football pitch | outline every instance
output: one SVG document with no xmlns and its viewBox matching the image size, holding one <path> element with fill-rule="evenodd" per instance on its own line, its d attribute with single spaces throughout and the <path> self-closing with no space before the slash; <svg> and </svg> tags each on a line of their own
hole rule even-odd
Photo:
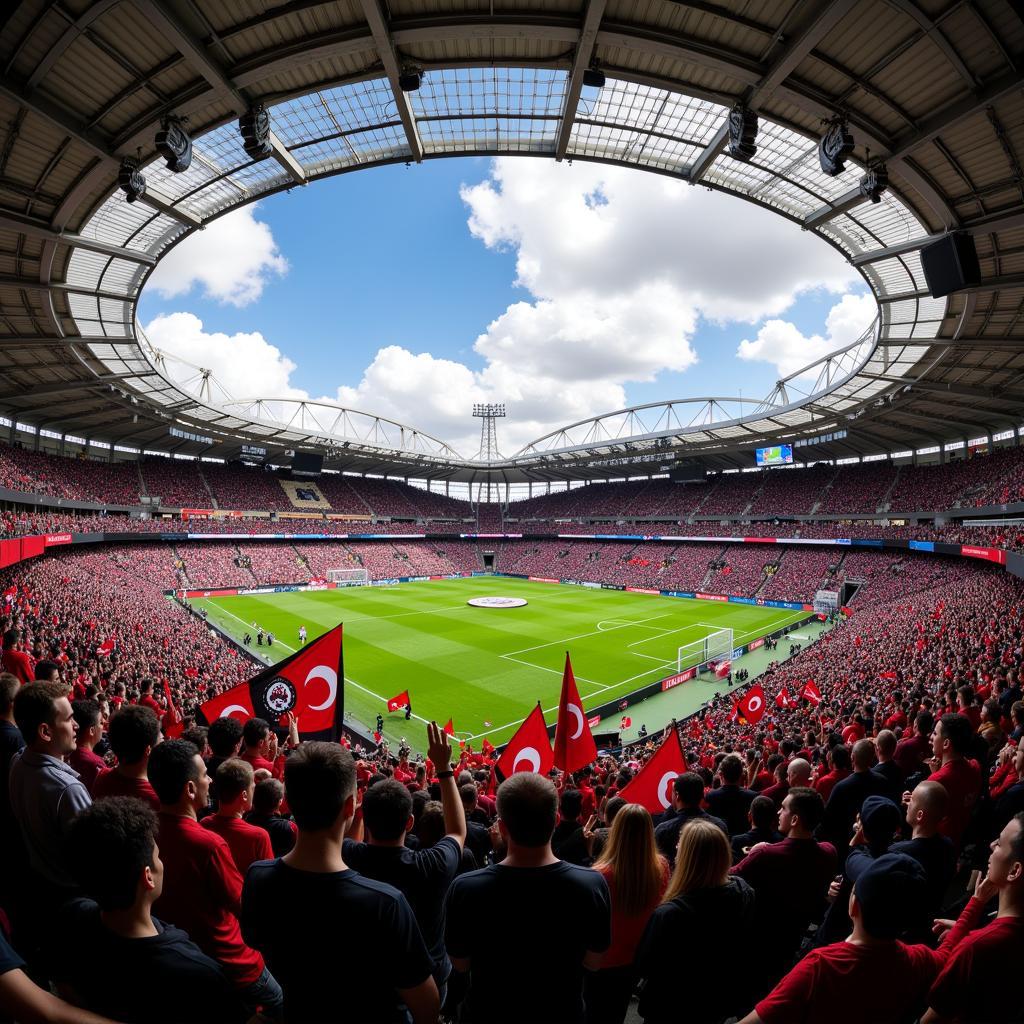
<svg viewBox="0 0 1024 1024">
<path fill-rule="evenodd" d="M 555 721 L 565 654 L 568 649 L 586 712 L 675 672 L 678 648 L 725 627 L 733 628 L 735 647 L 806 617 L 804 612 L 712 601 L 680 599 L 497 577 L 477 577 L 375 587 L 194 599 L 193 606 L 206 609 L 211 622 L 239 640 L 248 629 L 254 636 L 252 652 L 266 658 L 267 650 L 256 646 L 253 621 L 276 635 L 271 660 L 279 661 L 299 647 L 298 629 L 305 624 L 309 640 L 344 622 L 345 711 L 371 729 L 379 712 L 385 718 L 385 733 L 393 742 L 404 735 L 415 749 L 425 748 L 425 722 L 453 720 L 457 736 L 478 748 L 484 736 L 497 746 L 508 739 L 538 700 L 550 725 Z M 691 695 L 679 713 L 693 711 L 723 685 L 714 676 L 676 688 Z M 528 605 L 516 608 L 469 607 L 468 599 L 483 596 L 526 598 Z M 411 694 L 413 718 L 406 722 L 404 712 L 387 713 L 385 700 L 407 689 Z"/>
</svg>

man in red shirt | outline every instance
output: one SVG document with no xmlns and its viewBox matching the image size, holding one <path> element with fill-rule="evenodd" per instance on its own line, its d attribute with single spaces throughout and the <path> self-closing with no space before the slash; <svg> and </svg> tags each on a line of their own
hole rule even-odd
<svg viewBox="0 0 1024 1024">
<path fill-rule="evenodd" d="M 238 920 L 243 880 L 233 860 L 229 846 L 222 837 L 198 824 L 197 813 L 207 806 L 210 781 L 203 760 L 192 742 L 169 739 L 155 748 L 148 764 L 149 777 L 160 801 L 158 845 L 165 869 L 164 890 L 152 909 L 156 915 L 182 929 L 225 970 L 249 1011 L 280 1019 L 284 1002 L 281 988 L 265 966 L 262 956 L 243 942 Z"/>
<path fill-rule="evenodd" d="M 942 716 L 934 731 L 932 739 L 933 755 L 942 764 L 928 779 L 944 786 L 949 797 L 947 817 L 940 828 L 943 834 L 948 836 L 959 850 L 963 835 L 970 821 L 975 804 L 981 791 L 982 779 L 980 768 L 974 760 L 968 760 L 965 755 L 970 745 L 973 732 L 970 722 L 965 716 L 958 714 L 948 714 Z"/>
<path fill-rule="evenodd" d="M 913 736 L 903 738 L 898 743 L 893 758 L 903 773 L 905 779 L 921 770 L 922 764 L 931 749 L 931 738 L 935 719 L 931 713 L 926 711 L 918 714 L 915 720 L 915 731 Z"/>
<path fill-rule="evenodd" d="M 138 704 L 141 706 L 150 708 L 156 715 L 159 721 L 163 714 L 164 710 L 154 698 L 154 691 L 155 681 L 151 678 L 144 678 L 141 683 L 141 692 Z"/>
<path fill-rule="evenodd" d="M 108 728 L 108 741 L 118 761 L 116 766 L 101 773 L 94 782 L 92 794 L 95 799 L 112 796 L 127 796 L 141 799 L 155 810 L 159 810 L 159 801 L 147 777 L 147 768 L 150 755 L 161 739 L 159 721 L 156 715 L 151 709 L 137 705 L 125 705 L 111 716 Z"/>
<path fill-rule="evenodd" d="M 33 681 L 35 664 L 33 659 L 20 649 L 21 633 L 17 628 L 10 628 L 3 635 L 3 652 L 0 661 L 3 670 L 16 676 L 23 685 Z"/>
<path fill-rule="evenodd" d="M 278 738 L 264 719 L 252 718 L 245 722 L 243 728 L 243 747 L 239 756 L 250 764 L 254 770 L 264 769 L 271 772 L 273 776 L 279 780 L 283 778 L 283 757 L 278 763 Z"/>
<path fill-rule="evenodd" d="M 886 854 L 876 859 L 864 861 L 848 903 L 854 932 L 845 940 L 810 951 L 740 1023 L 743 1024 L 898 1024 L 912 1018 L 921 1005 L 934 978 L 969 931 L 975 918 L 972 899 L 937 951 L 923 945 L 906 945 L 897 939 L 925 905 L 924 871 L 916 861 L 901 854 Z M 984 879 L 977 889 L 983 901 L 993 890 Z"/>
<path fill-rule="evenodd" d="M 932 987 L 928 1000 L 929 1010 L 922 1019 L 922 1024 L 937 1024 L 968 1019 L 1001 1022 L 1017 1021 L 1024 1017 L 1024 999 L 1020 986 L 1013 981 L 1024 960 L 1024 814 L 1019 814 L 1010 820 L 992 845 L 986 880 L 998 893 L 998 912 L 995 920 L 971 934 L 959 944 Z M 976 894 L 963 913 L 971 912 L 975 922 L 981 917 L 985 901 Z"/>
<path fill-rule="evenodd" d="M 102 737 L 101 713 L 98 703 L 92 700 L 74 700 L 72 704 L 72 711 L 78 727 L 75 750 L 68 755 L 67 762 L 79 775 L 82 782 L 92 795 L 96 777 L 107 768 L 103 759 L 94 753 L 94 746 Z"/>
<path fill-rule="evenodd" d="M 822 797 L 823 801 L 827 803 L 832 791 L 836 784 L 852 774 L 852 762 L 849 748 L 841 744 L 831 748 L 828 753 L 828 762 L 831 770 L 817 779 L 813 787 Z"/>
<path fill-rule="evenodd" d="M 238 758 L 225 760 L 218 768 L 216 774 L 216 782 L 218 794 L 218 808 L 216 812 L 202 819 L 201 826 L 221 836 L 227 842 L 237 869 L 243 878 L 253 861 L 273 859 L 273 852 L 268 832 L 243 820 L 243 815 L 251 810 L 255 785 L 253 768 L 248 763 Z"/>
</svg>

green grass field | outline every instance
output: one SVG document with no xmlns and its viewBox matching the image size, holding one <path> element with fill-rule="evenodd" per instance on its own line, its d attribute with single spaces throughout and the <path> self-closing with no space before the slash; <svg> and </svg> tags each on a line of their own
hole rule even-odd
<svg viewBox="0 0 1024 1024">
<path fill-rule="evenodd" d="M 425 746 L 425 722 L 453 720 L 458 736 L 478 742 L 485 736 L 496 745 L 505 742 L 538 699 L 551 725 L 559 697 L 565 653 L 568 649 L 586 710 L 658 680 L 676 670 L 678 648 L 723 627 L 732 627 L 736 646 L 803 618 L 804 613 L 721 602 L 679 599 L 496 577 L 479 577 L 372 587 L 192 600 L 193 606 L 206 608 L 211 621 L 238 639 L 254 621 L 275 634 L 274 660 L 280 660 L 298 647 L 298 628 L 305 624 L 310 640 L 342 621 L 345 626 L 345 711 L 369 727 L 379 711 L 385 718 L 385 734 L 394 739 L 405 735 L 416 750 Z M 526 597 L 528 606 L 514 609 L 486 609 L 467 606 L 469 597 L 490 596 Z M 386 714 L 385 699 L 409 689 L 415 717 L 406 723 L 403 713 Z M 712 679 L 676 688 L 690 693 L 694 710 L 722 684 Z"/>
</svg>

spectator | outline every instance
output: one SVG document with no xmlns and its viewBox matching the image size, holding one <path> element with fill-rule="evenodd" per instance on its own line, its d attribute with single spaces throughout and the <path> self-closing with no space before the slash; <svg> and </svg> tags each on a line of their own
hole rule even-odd
<svg viewBox="0 0 1024 1024">
<path fill-rule="evenodd" d="M 404 894 L 416 918 L 433 965 L 432 973 L 443 1003 L 451 965 L 444 944 L 444 903 L 448 890 L 458 871 L 467 832 L 463 805 L 451 767 L 452 750 L 448 736 L 432 721 L 427 727 L 428 746 L 427 755 L 439 780 L 444 822 L 443 838 L 414 852 L 405 846 L 405 838 L 412 825 L 412 795 L 405 786 L 393 779 L 381 782 L 366 791 L 362 805 L 363 819 L 368 842 L 360 843 L 345 839 L 342 852 L 345 863 L 362 875 L 390 885 Z"/>
<path fill-rule="evenodd" d="M 978 923 L 992 889 L 998 894 L 998 912 L 994 921 L 967 936 L 955 950 L 936 980 L 928 997 L 929 1010 L 922 1019 L 922 1024 L 967 1020 L 997 1023 L 1021 1020 L 1024 1015 L 1024 990 L 1013 980 L 1024 959 L 1024 814 L 1019 814 L 1008 822 L 992 845 L 986 878 L 979 881 L 974 897 L 969 901 L 960 919 L 968 918 L 972 925 Z"/>
<path fill-rule="evenodd" d="M 68 755 L 67 762 L 79 775 L 82 782 L 91 793 L 97 776 L 106 768 L 104 760 L 94 753 L 94 747 L 102 739 L 101 711 L 97 701 L 85 699 L 72 701 L 72 710 L 78 728 L 76 738 L 76 748 Z"/>
<path fill-rule="evenodd" d="M 902 770 L 893 758 L 899 741 L 891 729 L 883 729 L 876 735 L 874 743 L 877 763 L 871 770 L 884 779 L 887 787 L 883 795 L 897 803 L 903 791 L 904 776 Z"/>
<path fill-rule="evenodd" d="M 488 817 L 479 804 L 478 790 L 472 782 L 460 785 L 459 790 L 467 823 L 467 832 L 465 847 L 474 857 L 478 867 L 484 866 L 491 851 L 491 846 L 488 830 Z"/>
<path fill-rule="evenodd" d="M 586 1015 L 588 1024 L 622 1024 L 637 978 L 634 960 L 638 945 L 653 911 L 662 900 L 668 883 L 669 869 L 667 860 L 657 851 L 652 816 L 643 806 L 628 803 L 616 814 L 603 854 L 592 866 L 607 882 L 611 901 L 611 943 L 602 956 L 598 970 L 585 976 Z"/>
<path fill-rule="evenodd" d="M 140 799 L 156 811 L 161 804 L 148 778 L 148 763 L 152 752 L 161 740 L 159 720 L 151 709 L 137 705 L 125 705 L 111 716 L 108 728 L 108 739 L 111 749 L 117 758 L 117 765 L 99 774 L 94 784 L 93 792 L 96 799 L 111 796 L 126 796 Z"/>
<path fill-rule="evenodd" d="M 916 715 L 914 734 L 899 741 L 893 759 L 901 769 L 905 781 L 922 770 L 924 760 L 931 750 L 931 738 L 934 726 L 934 717 L 930 712 L 924 711 Z"/>
<path fill-rule="evenodd" d="M 905 794 L 906 822 L 912 830 L 911 839 L 894 843 L 890 852 L 908 855 L 922 865 L 926 881 L 926 909 L 930 920 L 939 913 L 948 887 L 956 872 L 956 855 L 952 842 L 938 830 L 947 813 L 948 796 L 941 784 L 925 780 L 916 786 L 911 794 Z M 913 941 L 928 943 L 931 937 L 929 930 L 912 936 Z"/>
<path fill-rule="evenodd" d="M 61 677 L 60 666 L 57 662 L 50 660 L 41 660 L 35 663 L 34 672 L 34 681 L 51 682 L 61 682 Z"/>
<path fill-rule="evenodd" d="M 254 770 L 263 769 L 270 771 L 275 777 L 280 777 L 280 771 L 275 765 L 278 753 L 278 743 L 276 734 L 271 730 L 267 722 L 258 718 L 250 718 L 243 725 L 243 750 L 239 756 L 250 764 Z"/>
<path fill-rule="evenodd" d="M 671 816 L 667 811 L 665 818 L 656 828 L 655 835 L 659 850 L 673 866 L 680 832 L 686 823 L 696 818 L 707 819 L 722 829 L 728 837 L 728 828 L 723 820 L 704 811 L 701 806 L 704 796 L 704 782 L 700 775 L 693 772 L 685 772 L 676 777 L 673 787 L 673 806 Z"/>
<path fill-rule="evenodd" d="M 715 1024 L 749 1006 L 752 993 L 747 988 L 749 972 L 736 964 L 730 956 L 708 955 L 709 950 L 727 950 L 738 936 L 757 934 L 753 930 L 755 895 L 748 883 L 730 872 L 730 847 L 722 831 L 709 821 L 696 819 L 681 830 L 675 868 L 662 905 L 653 912 L 636 954 L 637 971 L 645 981 L 638 1009 L 646 1024 L 667 1024 L 683 1019 L 694 1024 Z M 694 984 L 689 984 L 691 970 Z"/>
<path fill-rule="evenodd" d="M 297 830 L 294 822 L 283 816 L 280 812 L 284 797 L 284 787 L 277 778 L 267 777 L 255 783 L 252 811 L 245 818 L 248 823 L 265 830 L 269 834 L 274 857 L 280 857 L 291 851 L 295 846 Z"/>
<path fill-rule="evenodd" d="M 777 808 L 781 807 L 784 800 L 789 791 L 793 788 L 810 786 L 811 776 L 811 765 L 805 758 L 794 758 L 789 763 L 786 769 L 785 777 L 775 784 L 764 790 L 763 794 L 773 800 Z"/>
<path fill-rule="evenodd" d="M 811 951 L 789 972 L 740 1024 L 858 1024 L 867 1020 L 875 1024 L 900 1024 L 914 1017 L 940 967 L 970 926 L 967 910 L 937 952 L 921 945 L 907 946 L 898 939 L 923 906 L 925 885 L 921 866 L 909 857 L 890 853 L 871 863 L 858 877 L 849 900 L 849 914 L 855 927 L 849 939 Z"/>
<path fill-rule="evenodd" d="M 789 965 L 809 924 L 820 919 L 828 887 L 836 872 L 837 856 L 831 843 L 815 841 L 814 835 L 824 817 L 824 807 L 820 795 L 807 787 L 795 787 L 786 795 L 779 818 L 779 828 L 786 838 L 778 843 L 755 846 L 743 861 L 732 868 L 732 873 L 742 878 L 752 886 L 756 894 L 754 934 L 762 937 L 763 954 L 751 968 L 754 994 L 766 991 Z"/>
<path fill-rule="evenodd" d="M 207 955 L 223 968 L 251 1014 L 260 1009 L 267 1016 L 280 1017 L 283 998 L 280 987 L 267 969 L 261 955 L 242 941 L 237 915 L 240 909 L 242 880 L 225 839 L 199 825 L 196 814 L 206 807 L 209 783 L 205 765 L 193 744 L 181 740 L 168 740 L 154 748 L 148 764 L 149 779 L 160 801 L 158 843 L 165 869 L 163 893 L 154 908 L 159 916 L 185 931 Z"/>
<path fill-rule="evenodd" d="M 732 838 L 732 853 L 734 865 L 743 860 L 754 846 L 763 843 L 778 843 L 785 837 L 777 830 L 779 813 L 771 799 L 760 794 L 751 802 L 748 818 L 751 829 Z"/>
<path fill-rule="evenodd" d="M 232 758 L 223 762 L 217 770 L 217 782 L 220 792 L 219 808 L 215 813 L 202 818 L 200 824 L 205 828 L 221 836 L 228 844 L 232 857 L 240 875 L 244 878 L 250 865 L 255 861 L 270 859 L 274 856 L 268 832 L 243 820 L 243 815 L 251 810 L 252 799 L 255 787 L 254 774 L 251 765 L 239 758 Z"/>
<path fill-rule="evenodd" d="M 159 721 L 163 714 L 163 709 L 154 697 L 154 691 L 155 681 L 150 677 L 142 679 L 140 686 L 140 696 L 137 703 L 141 706 L 148 708 L 153 711 Z"/>
<path fill-rule="evenodd" d="M 822 797 L 823 801 L 827 804 L 833 789 L 841 781 L 849 776 L 852 772 L 852 763 L 849 748 L 842 744 L 837 744 L 829 749 L 827 759 L 830 771 L 816 780 L 813 787 Z"/>
<path fill-rule="evenodd" d="M 73 990 L 77 1002 L 117 1020 L 136 1020 L 144 1006 L 146 1021 L 167 1024 L 182 1022 L 243 1022 L 249 1016 L 220 966 L 200 951 L 184 932 L 152 917 L 151 909 L 162 893 L 164 870 L 156 844 L 157 815 L 142 802 L 129 797 L 106 798 L 84 811 L 73 823 L 69 835 L 69 857 L 75 876 L 87 898 L 75 900 L 64 910 L 61 923 L 77 954 L 56 958 L 58 980 Z M 159 984 L 159 997 L 154 999 L 153 984 Z M 116 967 L 116 979 L 110 976 L 111 967 Z"/>
<path fill-rule="evenodd" d="M 26 860 L 16 821 L 12 813 L 9 791 L 9 776 L 12 759 L 26 746 L 14 719 L 14 699 L 22 684 L 13 674 L 0 672 L 0 835 L 6 837 L 6 841 L 0 842 L 0 906 L 12 907 Z"/>
<path fill-rule="evenodd" d="M 941 831 L 950 838 L 958 850 L 981 789 L 981 772 L 976 762 L 965 758 L 973 736 L 973 730 L 968 719 L 961 714 L 946 714 L 937 722 L 933 735 L 933 746 L 934 762 L 936 769 L 930 777 L 931 781 L 941 784 L 947 792 L 949 800 L 947 815 L 940 827 Z"/>
<path fill-rule="evenodd" d="M 217 718 L 210 725 L 207 734 L 207 740 L 212 754 L 207 760 L 207 772 L 211 779 L 210 794 L 210 806 L 212 811 L 216 813 L 218 800 L 216 776 L 220 765 L 229 759 L 237 756 L 241 746 L 243 730 L 242 724 L 234 717 L 230 715 Z"/>
<path fill-rule="evenodd" d="M 241 913 L 246 940 L 264 952 L 284 987 L 286 1017 L 289 1023 L 328 1021 L 340 1015 L 357 1022 L 394 1022 L 399 1001 L 407 1008 L 415 1024 L 436 1024 L 440 1004 L 432 972 L 432 962 L 406 897 L 390 886 L 365 877 L 350 869 L 343 859 L 342 843 L 355 814 L 356 788 L 355 766 L 349 753 L 333 743 L 306 742 L 288 760 L 285 767 L 286 794 L 299 829 L 295 849 L 278 860 L 253 865 L 246 880 Z M 344 930 L 332 927 L 331 922 L 344 922 Z"/>
<path fill-rule="evenodd" d="M 34 680 L 34 660 L 21 649 L 21 632 L 15 628 L 8 628 L 3 635 L 3 651 L 0 661 L 3 671 L 13 674 L 22 684 L 26 684 Z"/>
<path fill-rule="evenodd" d="M 743 761 L 738 755 L 730 754 L 725 757 L 718 768 L 722 783 L 719 788 L 711 790 L 707 795 L 707 802 L 709 813 L 724 821 L 730 835 L 734 836 L 747 830 L 749 807 L 757 795 L 753 790 L 741 787 L 740 783 L 744 773 Z"/>
<path fill-rule="evenodd" d="M 585 1012 L 582 998 L 584 970 L 595 970 L 610 942 L 610 901 L 607 884 L 598 873 L 557 860 L 550 847 L 557 816 L 557 794 L 551 781 L 530 772 L 520 772 L 503 782 L 498 791 L 498 827 L 508 853 L 500 863 L 460 876 L 450 888 L 447 905 L 446 944 L 455 969 L 454 978 L 470 973 L 472 981 L 469 999 L 470 1018 L 498 1024 L 520 1024 L 524 1020 L 582 1024 Z M 486 942 L 479 942 L 479 909 L 487 906 L 490 919 L 501 924 L 493 929 Z M 546 934 L 548 914 L 553 906 L 559 908 L 558 942 L 550 943 Z M 511 983 L 512 978 L 529 979 L 529 985 Z"/>
<path fill-rule="evenodd" d="M 74 770 L 61 759 L 74 750 L 77 728 L 65 685 L 52 683 L 31 683 L 22 687 L 14 697 L 14 716 L 19 730 L 26 741 L 26 747 L 12 759 L 9 776 L 9 790 L 12 812 L 19 825 L 30 868 L 35 876 L 36 892 L 40 907 L 55 907 L 74 894 L 74 882 L 67 865 L 64 844 L 68 829 L 73 819 L 92 803 L 89 793 Z"/>
<path fill-rule="evenodd" d="M 825 807 L 825 813 L 819 836 L 833 845 L 840 857 L 841 862 L 845 860 L 851 837 L 854 822 L 866 798 L 872 795 L 886 795 L 890 785 L 885 778 L 872 770 L 875 754 L 873 741 L 861 738 L 854 744 L 852 754 L 853 774 L 836 784 Z"/>
</svg>

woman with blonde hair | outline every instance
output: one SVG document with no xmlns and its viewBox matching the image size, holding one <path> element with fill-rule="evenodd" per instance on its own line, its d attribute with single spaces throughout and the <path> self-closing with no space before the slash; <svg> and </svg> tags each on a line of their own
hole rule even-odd
<svg viewBox="0 0 1024 1024">
<path fill-rule="evenodd" d="M 661 905 L 652 913 L 636 954 L 635 967 L 644 982 L 638 1011 L 646 1024 L 678 1023 L 685 1011 L 686 1024 L 715 1024 L 750 1010 L 750 994 L 743 985 L 744 971 L 727 951 L 744 948 L 753 919 L 754 891 L 743 879 L 730 875 L 731 851 L 729 840 L 719 826 L 696 817 L 684 825 L 679 837 L 675 868 Z"/>
<path fill-rule="evenodd" d="M 660 902 L 668 881 L 668 862 L 657 850 L 652 817 L 645 808 L 637 804 L 626 804 L 616 812 L 606 843 L 593 867 L 606 879 L 611 897 L 611 944 L 602 957 L 600 968 L 587 976 L 585 996 L 588 1024 L 622 1024 L 636 980 L 633 962 L 636 947 L 651 914 Z"/>
</svg>

